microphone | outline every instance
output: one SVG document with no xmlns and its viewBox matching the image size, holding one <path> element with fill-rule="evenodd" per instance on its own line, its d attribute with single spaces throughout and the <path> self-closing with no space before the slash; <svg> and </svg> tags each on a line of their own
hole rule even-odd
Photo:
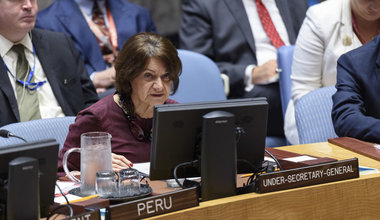
<svg viewBox="0 0 380 220">
<path fill-rule="evenodd" d="M 6 138 L 14 137 L 22 140 L 25 142 L 27 142 L 25 139 L 10 132 L 10 131 L 3 129 L 1 129 L 0 132 L 0 136 Z"/>
</svg>

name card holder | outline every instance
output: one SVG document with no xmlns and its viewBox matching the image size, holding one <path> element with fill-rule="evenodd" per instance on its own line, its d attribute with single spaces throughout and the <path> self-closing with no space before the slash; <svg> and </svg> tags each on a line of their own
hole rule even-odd
<svg viewBox="0 0 380 220">
<path fill-rule="evenodd" d="M 336 181 L 355 178 L 359 178 L 359 174 L 358 159 L 356 158 L 346 160 L 333 162 L 321 164 L 292 169 L 286 170 L 271 173 L 259 174 L 257 182 L 257 192 L 262 193 L 270 192 L 301 187 Z"/>
<path fill-rule="evenodd" d="M 69 217 L 63 219 L 65 220 L 97 220 L 101 219 L 101 216 L 99 210 L 93 210 L 95 211 L 91 211 L 79 214 L 72 217 Z"/>
<path fill-rule="evenodd" d="M 131 219 L 140 219 L 171 212 L 192 207 L 199 205 L 199 201 L 197 189 L 198 188 L 194 187 L 160 195 L 154 196 L 119 204 L 108 206 L 106 212 L 106 219 L 118 220 Z"/>
</svg>

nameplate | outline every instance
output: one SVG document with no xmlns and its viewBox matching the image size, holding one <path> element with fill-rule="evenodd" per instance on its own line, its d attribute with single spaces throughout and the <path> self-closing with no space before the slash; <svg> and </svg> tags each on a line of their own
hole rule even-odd
<svg viewBox="0 0 380 220">
<path fill-rule="evenodd" d="M 140 219 L 171 212 L 192 207 L 199 205 L 197 190 L 194 186 L 193 188 L 185 189 L 164 194 L 150 197 L 120 204 L 112 205 L 107 208 L 106 214 L 106 218 L 114 220 L 135 219 Z"/>
<path fill-rule="evenodd" d="M 280 171 L 271 173 L 261 174 L 258 177 L 258 181 L 257 192 L 262 193 L 294 188 L 313 185 L 330 182 L 360 177 L 359 176 L 358 159 L 356 158 L 346 160 L 333 162 L 299 168 Z"/>
<path fill-rule="evenodd" d="M 76 215 L 72 217 L 69 217 L 63 219 L 65 220 L 98 220 L 100 219 L 100 215 L 99 210 L 95 210 L 95 211 L 86 212 L 78 215 Z"/>
</svg>

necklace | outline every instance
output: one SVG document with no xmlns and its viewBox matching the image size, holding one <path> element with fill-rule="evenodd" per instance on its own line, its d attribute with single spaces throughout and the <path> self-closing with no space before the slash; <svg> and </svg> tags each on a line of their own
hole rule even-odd
<svg viewBox="0 0 380 220">
<path fill-rule="evenodd" d="M 139 122 L 143 122 L 137 118 L 135 114 L 131 114 L 126 107 L 125 103 L 125 99 L 118 93 L 119 99 L 119 104 L 121 107 L 123 111 L 124 115 L 126 119 L 130 130 L 135 139 L 141 142 L 150 142 L 151 140 L 152 133 L 151 130 L 147 130 L 142 128 L 139 124 Z"/>
</svg>

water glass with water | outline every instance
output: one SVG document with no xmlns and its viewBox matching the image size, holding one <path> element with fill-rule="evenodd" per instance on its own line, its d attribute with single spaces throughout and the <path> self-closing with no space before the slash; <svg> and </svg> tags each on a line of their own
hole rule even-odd
<svg viewBox="0 0 380 220">
<path fill-rule="evenodd" d="M 113 171 L 100 171 L 96 173 L 96 191 L 99 196 L 100 197 L 104 198 L 108 198 L 117 196 L 118 192 L 118 181 L 117 174 Z"/>
<path fill-rule="evenodd" d="M 140 174 L 137 170 L 132 168 L 127 168 L 129 169 L 124 169 L 119 172 L 119 197 L 125 197 L 138 196 L 140 193 L 140 186 L 141 188 L 140 179 Z"/>
</svg>

